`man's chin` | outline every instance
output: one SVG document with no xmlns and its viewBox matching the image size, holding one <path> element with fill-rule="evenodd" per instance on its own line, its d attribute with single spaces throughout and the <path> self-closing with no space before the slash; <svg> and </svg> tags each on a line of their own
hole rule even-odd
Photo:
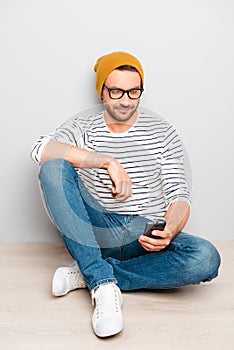
<svg viewBox="0 0 234 350">
<path fill-rule="evenodd" d="M 113 117 L 118 121 L 128 121 L 133 116 L 135 111 L 129 110 L 130 109 L 126 110 L 127 109 L 123 110 L 119 109 L 114 115 Z"/>
<path fill-rule="evenodd" d="M 111 109 L 107 104 L 106 106 L 106 110 L 110 117 L 116 122 L 123 123 L 128 121 L 134 116 L 134 112 L 135 114 L 137 108 L 134 109 L 130 108 L 124 108 L 118 107 L 120 108 L 115 108 Z"/>
<path fill-rule="evenodd" d="M 115 116 L 114 117 L 113 119 L 117 122 L 121 123 L 128 122 L 131 118 L 132 115 L 126 114 L 119 114 Z"/>
</svg>

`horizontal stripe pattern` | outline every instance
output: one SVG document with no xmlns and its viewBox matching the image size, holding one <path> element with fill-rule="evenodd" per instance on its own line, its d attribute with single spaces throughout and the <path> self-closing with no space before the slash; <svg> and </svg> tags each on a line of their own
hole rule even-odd
<svg viewBox="0 0 234 350">
<path fill-rule="evenodd" d="M 133 191 L 132 196 L 123 202 L 116 202 L 111 194 L 112 184 L 107 172 L 105 169 L 90 169 L 86 168 L 76 169 L 80 175 L 86 186 L 95 198 L 108 210 L 123 214 L 136 214 L 144 216 L 150 219 L 154 219 L 164 216 L 169 205 L 176 200 L 184 200 L 190 203 L 190 197 L 184 170 L 184 155 L 182 143 L 175 129 L 166 121 L 159 116 L 155 114 L 140 112 L 137 121 L 127 132 L 119 134 L 110 132 L 104 121 L 102 113 L 91 115 L 85 115 L 79 114 L 71 118 L 53 132 L 45 136 L 41 136 L 33 145 L 31 155 L 35 162 L 40 163 L 41 154 L 43 149 L 48 142 L 54 140 L 80 147 L 93 151 L 109 155 L 115 158 L 120 162 L 131 178 Z"/>
</svg>

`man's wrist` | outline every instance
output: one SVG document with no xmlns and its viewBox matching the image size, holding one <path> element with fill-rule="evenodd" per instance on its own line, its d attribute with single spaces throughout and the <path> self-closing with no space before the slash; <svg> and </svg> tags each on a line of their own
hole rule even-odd
<svg viewBox="0 0 234 350">
<path fill-rule="evenodd" d="M 107 169 L 108 169 L 108 168 L 112 163 L 116 163 L 117 161 L 115 158 L 111 157 L 109 158 L 103 163 L 102 168 Z"/>
</svg>

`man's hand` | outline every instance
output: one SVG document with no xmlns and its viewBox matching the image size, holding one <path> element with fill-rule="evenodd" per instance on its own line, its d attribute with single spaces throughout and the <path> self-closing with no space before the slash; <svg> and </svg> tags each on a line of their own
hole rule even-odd
<svg viewBox="0 0 234 350">
<path fill-rule="evenodd" d="M 150 251 L 160 251 L 166 248 L 170 243 L 173 237 L 172 233 L 165 229 L 164 231 L 154 230 L 153 229 L 152 234 L 156 236 L 160 236 L 162 238 L 152 238 L 142 235 L 140 236 L 138 240 L 141 245 L 145 250 Z"/>
<path fill-rule="evenodd" d="M 112 194 L 115 198 L 116 201 L 123 201 L 127 199 L 132 193 L 132 184 L 131 180 L 129 176 L 123 167 L 117 160 L 113 159 L 112 160 L 108 162 L 107 169 L 107 171 L 112 182 Z"/>
<path fill-rule="evenodd" d="M 146 236 L 142 235 L 138 238 L 139 242 L 145 250 L 150 251 L 160 251 L 166 248 L 171 242 L 181 231 L 185 225 L 188 219 L 190 211 L 190 206 L 186 201 L 179 200 L 171 204 L 165 216 L 166 224 L 164 231 L 154 230 L 153 229 L 152 234 L 158 236 L 163 237 L 160 239 L 150 238 Z"/>
<path fill-rule="evenodd" d="M 123 201 L 127 199 L 132 193 L 132 184 L 131 180 L 129 176 L 121 164 L 114 158 L 108 155 L 96 152 L 89 151 L 78 147 L 63 143 L 55 141 L 48 143 L 45 147 L 41 158 L 42 162 L 52 159 L 57 158 L 63 158 L 70 162 L 74 167 L 79 168 L 102 168 L 106 169 L 112 182 L 112 194 L 116 201 Z"/>
</svg>

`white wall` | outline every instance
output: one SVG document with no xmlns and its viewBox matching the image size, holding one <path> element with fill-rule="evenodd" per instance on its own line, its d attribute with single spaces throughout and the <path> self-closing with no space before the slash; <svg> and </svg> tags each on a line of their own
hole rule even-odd
<svg viewBox="0 0 234 350">
<path fill-rule="evenodd" d="M 58 235 L 47 217 L 41 203 L 37 180 L 37 166 L 29 159 L 30 146 L 38 136 L 51 131 L 64 120 L 81 110 L 98 102 L 94 86 L 95 76 L 92 69 L 96 60 L 100 55 L 117 50 L 126 50 L 136 55 L 145 67 L 146 83 L 142 105 L 153 109 L 175 125 L 185 143 L 193 169 L 193 208 L 187 231 L 215 240 L 230 240 L 234 238 L 233 225 L 233 190 L 232 181 L 234 177 L 233 164 L 234 76 L 234 20 L 234 4 L 232 0 L 156 0 L 152 1 L 124 0 L 113 2 L 108 0 L 90 1 L 66 0 L 0 0 L 0 64 L 1 74 L 0 78 L 1 146 L 1 219 L 0 242 L 38 242 L 59 241 Z"/>
</svg>

